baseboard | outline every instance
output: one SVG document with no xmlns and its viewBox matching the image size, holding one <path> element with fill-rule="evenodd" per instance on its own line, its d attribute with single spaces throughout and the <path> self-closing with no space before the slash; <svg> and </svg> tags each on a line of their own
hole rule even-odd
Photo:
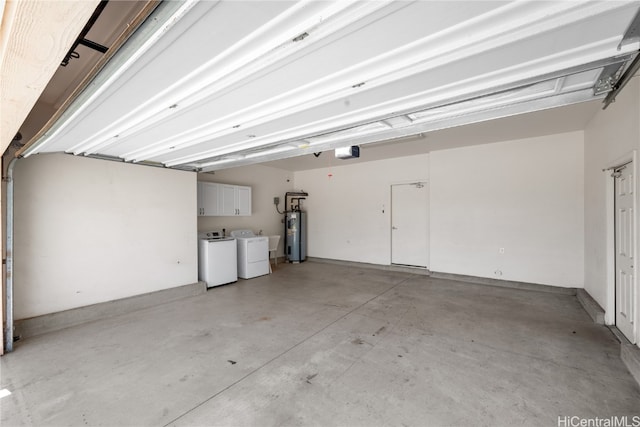
<svg viewBox="0 0 640 427">
<path fill-rule="evenodd" d="M 632 344 L 628 343 L 621 343 L 621 353 L 620 355 L 622 360 L 633 377 L 640 386 L 640 348 Z"/>
<path fill-rule="evenodd" d="M 77 325 L 123 314 L 158 305 L 187 297 L 205 293 L 207 289 L 204 281 L 191 284 L 167 289 L 130 297 L 67 310 L 26 319 L 16 320 L 14 324 L 14 339 L 22 339 L 47 333 Z"/>
<path fill-rule="evenodd" d="M 287 262 L 285 256 L 279 256 L 276 258 L 277 262 L 275 264 L 283 264 Z M 275 258 L 270 258 L 269 260 L 272 265 L 274 265 L 274 259 Z"/>
<path fill-rule="evenodd" d="M 431 277 L 435 278 L 459 281 L 483 285 L 502 287 L 526 290 L 559 294 L 568 295 L 576 295 L 576 288 L 566 288 L 533 283 L 488 278 L 439 272 L 431 271 Z"/>
<path fill-rule="evenodd" d="M 640 386 L 640 348 L 632 343 L 620 332 L 618 328 L 614 326 L 609 327 L 620 343 L 620 355 L 621 359 L 634 379 Z"/>
<path fill-rule="evenodd" d="M 456 274 L 431 271 L 425 268 L 396 265 L 383 265 L 331 259 L 311 257 L 307 257 L 308 261 L 348 266 L 354 266 L 389 271 L 404 272 L 413 274 L 424 275 L 436 278 L 483 285 L 511 288 L 568 295 L 576 295 L 576 288 L 567 288 L 524 282 L 512 281 Z"/>
<path fill-rule="evenodd" d="M 320 263 L 340 265 L 345 266 L 354 266 L 364 268 L 368 268 L 386 271 L 404 272 L 414 274 L 430 276 L 431 272 L 428 269 L 419 267 L 414 267 L 398 265 L 386 265 L 340 260 L 324 258 L 307 257 L 307 261 Z"/>
<path fill-rule="evenodd" d="M 589 315 L 596 324 L 604 325 L 605 323 L 604 316 L 605 318 L 605 312 L 603 308 L 596 302 L 586 290 L 582 289 L 578 289 L 576 293 L 577 298 L 580 303 L 584 309 Z"/>
<path fill-rule="evenodd" d="M 623 345 L 626 344 L 631 344 L 630 342 L 618 328 L 614 325 L 608 325 L 607 327 L 612 333 L 619 343 Z"/>
</svg>

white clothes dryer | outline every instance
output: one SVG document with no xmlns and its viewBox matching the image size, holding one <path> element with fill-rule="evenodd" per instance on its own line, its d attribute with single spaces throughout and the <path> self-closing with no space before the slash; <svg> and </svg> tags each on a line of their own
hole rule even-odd
<svg viewBox="0 0 640 427">
<path fill-rule="evenodd" d="M 269 274 L 269 240 L 267 236 L 257 236 L 250 230 L 236 230 L 231 232 L 231 236 L 237 240 L 237 262 L 238 266 L 237 270 L 239 278 L 248 279 Z"/>
</svg>

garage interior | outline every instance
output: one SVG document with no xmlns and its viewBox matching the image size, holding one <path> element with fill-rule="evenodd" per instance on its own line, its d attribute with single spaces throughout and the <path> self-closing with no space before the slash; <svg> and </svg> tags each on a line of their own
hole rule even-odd
<svg viewBox="0 0 640 427">
<path fill-rule="evenodd" d="M 572 416 L 585 419 L 640 416 L 640 294 L 633 264 L 638 240 L 637 152 L 640 147 L 640 7 L 637 2 L 234 2 L 7 2 L 3 4 L 2 59 L 3 233 L 3 334 L 0 411 L 2 425 L 535 425 L 558 424 Z M 284 243 L 278 246 L 272 273 L 207 290 L 198 274 L 198 235 L 204 231 L 249 229 L 259 235 L 287 237 L 282 212 L 289 192 L 305 192 L 307 260 L 289 264 Z M 249 214 L 202 214 L 201 183 L 250 187 Z M 334 150 L 358 146 L 359 156 L 336 158 Z M 41 40 L 45 28 L 52 43 L 25 46 L 24 40 Z"/>
</svg>

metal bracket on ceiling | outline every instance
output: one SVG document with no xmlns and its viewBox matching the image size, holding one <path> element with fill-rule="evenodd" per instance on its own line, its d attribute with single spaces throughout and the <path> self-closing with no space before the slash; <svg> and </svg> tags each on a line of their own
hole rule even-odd
<svg viewBox="0 0 640 427">
<path fill-rule="evenodd" d="M 603 110 L 605 110 L 613 101 L 614 103 L 616 97 L 636 73 L 640 68 L 640 54 L 639 52 L 626 70 L 622 75 L 613 85 L 610 91 L 606 97 L 603 102 L 604 103 Z"/>
<path fill-rule="evenodd" d="M 615 98 L 636 73 L 640 68 L 640 50 L 636 55 L 636 56 L 621 76 L 611 84 L 610 91 L 602 103 L 604 103 L 603 110 L 605 110 L 611 103 L 615 102 Z M 631 21 L 618 46 L 619 51 L 622 47 L 622 46 L 627 44 L 640 41 L 640 10 L 638 10 Z M 597 95 L 597 85 L 594 91 Z M 600 77 L 603 78 L 604 70 Z M 600 78 L 598 80 L 600 83 Z"/>
<path fill-rule="evenodd" d="M 622 74 L 624 67 L 625 63 L 619 63 L 615 64 L 611 64 L 603 68 L 598 78 L 594 87 L 594 97 L 611 91 L 619 80 Z"/>
<path fill-rule="evenodd" d="M 102 0 L 95 10 L 87 23 L 76 39 L 74 43 L 65 56 L 61 63 L 61 66 L 66 67 L 71 59 L 76 59 L 81 56 L 75 51 L 79 44 L 103 53 L 107 53 L 108 47 L 92 41 L 85 38 L 87 34 L 91 29 L 108 3 L 109 0 Z"/>
</svg>

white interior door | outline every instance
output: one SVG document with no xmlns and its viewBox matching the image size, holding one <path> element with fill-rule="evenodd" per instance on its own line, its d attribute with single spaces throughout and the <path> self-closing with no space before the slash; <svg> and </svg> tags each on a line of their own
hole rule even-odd
<svg viewBox="0 0 640 427">
<path fill-rule="evenodd" d="M 614 171 L 615 183 L 615 265 L 616 275 L 615 279 L 616 295 L 616 327 L 633 343 L 635 342 L 634 335 L 635 303 L 634 258 L 634 211 L 633 206 L 634 190 L 634 180 L 632 163 L 619 168 Z"/>
<path fill-rule="evenodd" d="M 406 265 L 410 266 L 427 267 L 428 255 L 428 189 L 425 182 L 409 184 L 392 185 L 391 191 L 392 201 L 391 220 L 392 226 L 391 235 L 392 243 L 391 254 L 392 264 Z"/>
</svg>

